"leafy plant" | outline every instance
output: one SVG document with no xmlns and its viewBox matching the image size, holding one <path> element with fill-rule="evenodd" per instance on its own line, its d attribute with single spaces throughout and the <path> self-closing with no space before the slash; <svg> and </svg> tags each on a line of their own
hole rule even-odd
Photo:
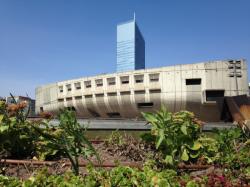
<svg viewBox="0 0 250 187">
<path fill-rule="evenodd" d="M 49 142 L 46 146 L 51 149 L 58 151 L 61 151 L 70 161 L 72 165 L 73 172 L 77 175 L 79 174 L 79 157 L 82 156 L 89 161 L 89 157 L 94 154 L 98 160 L 99 161 L 100 161 L 99 157 L 97 153 L 91 143 L 85 138 L 84 134 L 84 130 L 77 121 L 76 116 L 74 111 L 68 110 L 64 109 L 66 110 L 61 110 L 58 117 L 59 120 L 59 124 L 57 128 L 60 130 L 60 134 L 53 134 L 46 132 L 43 128 L 34 126 L 33 127 L 43 138 Z"/>
<path fill-rule="evenodd" d="M 141 113 L 147 121 L 149 123 L 152 125 L 151 130 L 151 134 L 155 139 L 155 143 L 156 149 L 160 150 L 165 156 L 165 161 L 167 164 L 174 165 L 174 163 L 181 161 L 188 161 L 192 159 L 196 159 L 199 155 L 199 149 L 201 148 L 201 144 L 198 140 L 201 131 L 200 124 L 194 117 L 193 113 L 186 111 L 182 111 L 175 113 L 168 112 L 163 106 L 161 110 L 156 113 Z"/>
<path fill-rule="evenodd" d="M 12 104 L 7 105 L 6 103 L 2 102 L 0 104 L 0 147 L 2 154 L 2 156 L 6 157 L 10 157 L 21 158 L 31 155 L 34 149 L 34 146 L 33 141 L 36 137 L 36 135 L 32 129 L 30 124 L 32 124 L 27 120 L 26 120 L 30 109 L 26 110 L 27 104 L 27 103 L 23 101 L 24 102 L 17 103 L 13 96 L 11 95 L 14 103 Z"/>
</svg>

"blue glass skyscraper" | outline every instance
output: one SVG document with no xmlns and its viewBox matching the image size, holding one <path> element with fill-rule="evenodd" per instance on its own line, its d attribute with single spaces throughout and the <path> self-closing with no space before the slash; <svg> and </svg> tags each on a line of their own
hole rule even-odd
<svg viewBox="0 0 250 187">
<path fill-rule="evenodd" d="M 143 37 L 136 23 L 135 18 L 133 20 L 117 25 L 117 72 L 121 72 L 134 70 L 143 69 L 145 68 L 145 42 Z"/>
</svg>

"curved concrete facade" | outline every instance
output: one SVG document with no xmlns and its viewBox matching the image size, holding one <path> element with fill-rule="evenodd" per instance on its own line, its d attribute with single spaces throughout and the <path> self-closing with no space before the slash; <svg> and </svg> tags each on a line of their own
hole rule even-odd
<svg viewBox="0 0 250 187">
<path fill-rule="evenodd" d="M 89 118 L 95 117 L 108 118 L 135 118 L 140 117 L 142 111 L 151 111 L 158 110 L 161 105 L 165 105 L 167 109 L 173 112 L 184 110 L 189 110 L 194 112 L 200 119 L 207 121 L 220 121 L 220 108 L 217 102 L 217 98 L 225 96 L 231 96 L 248 94 L 247 64 L 245 60 L 236 60 L 234 61 L 217 61 L 202 63 L 179 65 L 159 68 L 140 70 L 118 73 L 101 75 L 64 81 L 42 86 L 36 89 L 36 113 L 43 111 L 47 111 L 55 113 L 61 108 L 70 107 L 76 110 L 78 116 Z"/>
</svg>

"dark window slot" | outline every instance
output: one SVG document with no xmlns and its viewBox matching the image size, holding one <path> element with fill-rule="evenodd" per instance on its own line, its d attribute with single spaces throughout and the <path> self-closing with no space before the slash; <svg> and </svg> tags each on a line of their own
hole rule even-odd
<svg viewBox="0 0 250 187">
<path fill-rule="evenodd" d="M 108 93 L 108 96 L 117 96 L 117 93 L 113 92 L 115 93 Z"/>
<path fill-rule="evenodd" d="M 153 105 L 153 102 L 149 102 L 147 103 L 137 103 L 137 107 L 140 108 L 149 108 L 153 107 L 154 103 Z"/>
<path fill-rule="evenodd" d="M 76 96 L 75 99 L 77 100 L 81 100 L 82 98 L 82 96 Z"/>
<path fill-rule="evenodd" d="M 104 97 L 104 94 L 96 94 L 96 97 Z"/>
<path fill-rule="evenodd" d="M 58 102 L 63 102 L 65 100 L 63 99 L 58 99 Z"/>
<path fill-rule="evenodd" d="M 85 95 L 85 98 L 92 98 L 92 95 Z"/>
<path fill-rule="evenodd" d="M 217 101 L 219 97 L 220 98 L 224 97 L 224 90 L 207 90 L 206 93 L 206 101 Z"/>
<path fill-rule="evenodd" d="M 44 112 L 44 111 L 43 107 L 40 107 L 40 112 Z"/>
<path fill-rule="evenodd" d="M 143 83 L 143 80 L 137 80 L 134 82 L 139 83 Z"/>
<path fill-rule="evenodd" d="M 124 92 L 120 92 L 120 95 L 130 95 L 130 92 L 128 91 Z"/>
<path fill-rule="evenodd" d="M 138 90 L 140 91 L 135 91 L 135 94 L 145 94 L 145 90 Z"/>
<path fill-rule="evenodd" d="M 113 118 L 120 118 L 121 116 L 119 112 L 110 112 L 112 113 L 107 113 L 108 117 Z"/>
<path fill-rule="evenodd" d="M 161 93 L 161 89 L 157 89 L 153 90 L 148 91 L 151 93 Z"/>
<path fill-rule="evenodd" d="M 123 81 L 120 83 L 124 84 L 128 84 L 130 82 L 128 81 Z"/>
<path fill-rule="evenodd" d="M 72 99 L 72 97 L 68 98 L 66 98 L 66 101 L 71 101 Z"/>
<path fill-rule="evenodd" d="M 200 85 L 201 83 L 201 79 L 186 79 L 186 85 Z"/>
</svg>

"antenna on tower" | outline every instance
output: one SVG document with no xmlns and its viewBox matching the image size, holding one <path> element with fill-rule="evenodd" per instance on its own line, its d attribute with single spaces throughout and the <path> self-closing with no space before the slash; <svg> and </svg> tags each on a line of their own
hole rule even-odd
<svg viewBox="0 0 250 187">
<path fill-rule="evenodd" d="M 134 20 L 135 22 L 136 16 L 135 11 L 134 13 Z"/>
</svg>

